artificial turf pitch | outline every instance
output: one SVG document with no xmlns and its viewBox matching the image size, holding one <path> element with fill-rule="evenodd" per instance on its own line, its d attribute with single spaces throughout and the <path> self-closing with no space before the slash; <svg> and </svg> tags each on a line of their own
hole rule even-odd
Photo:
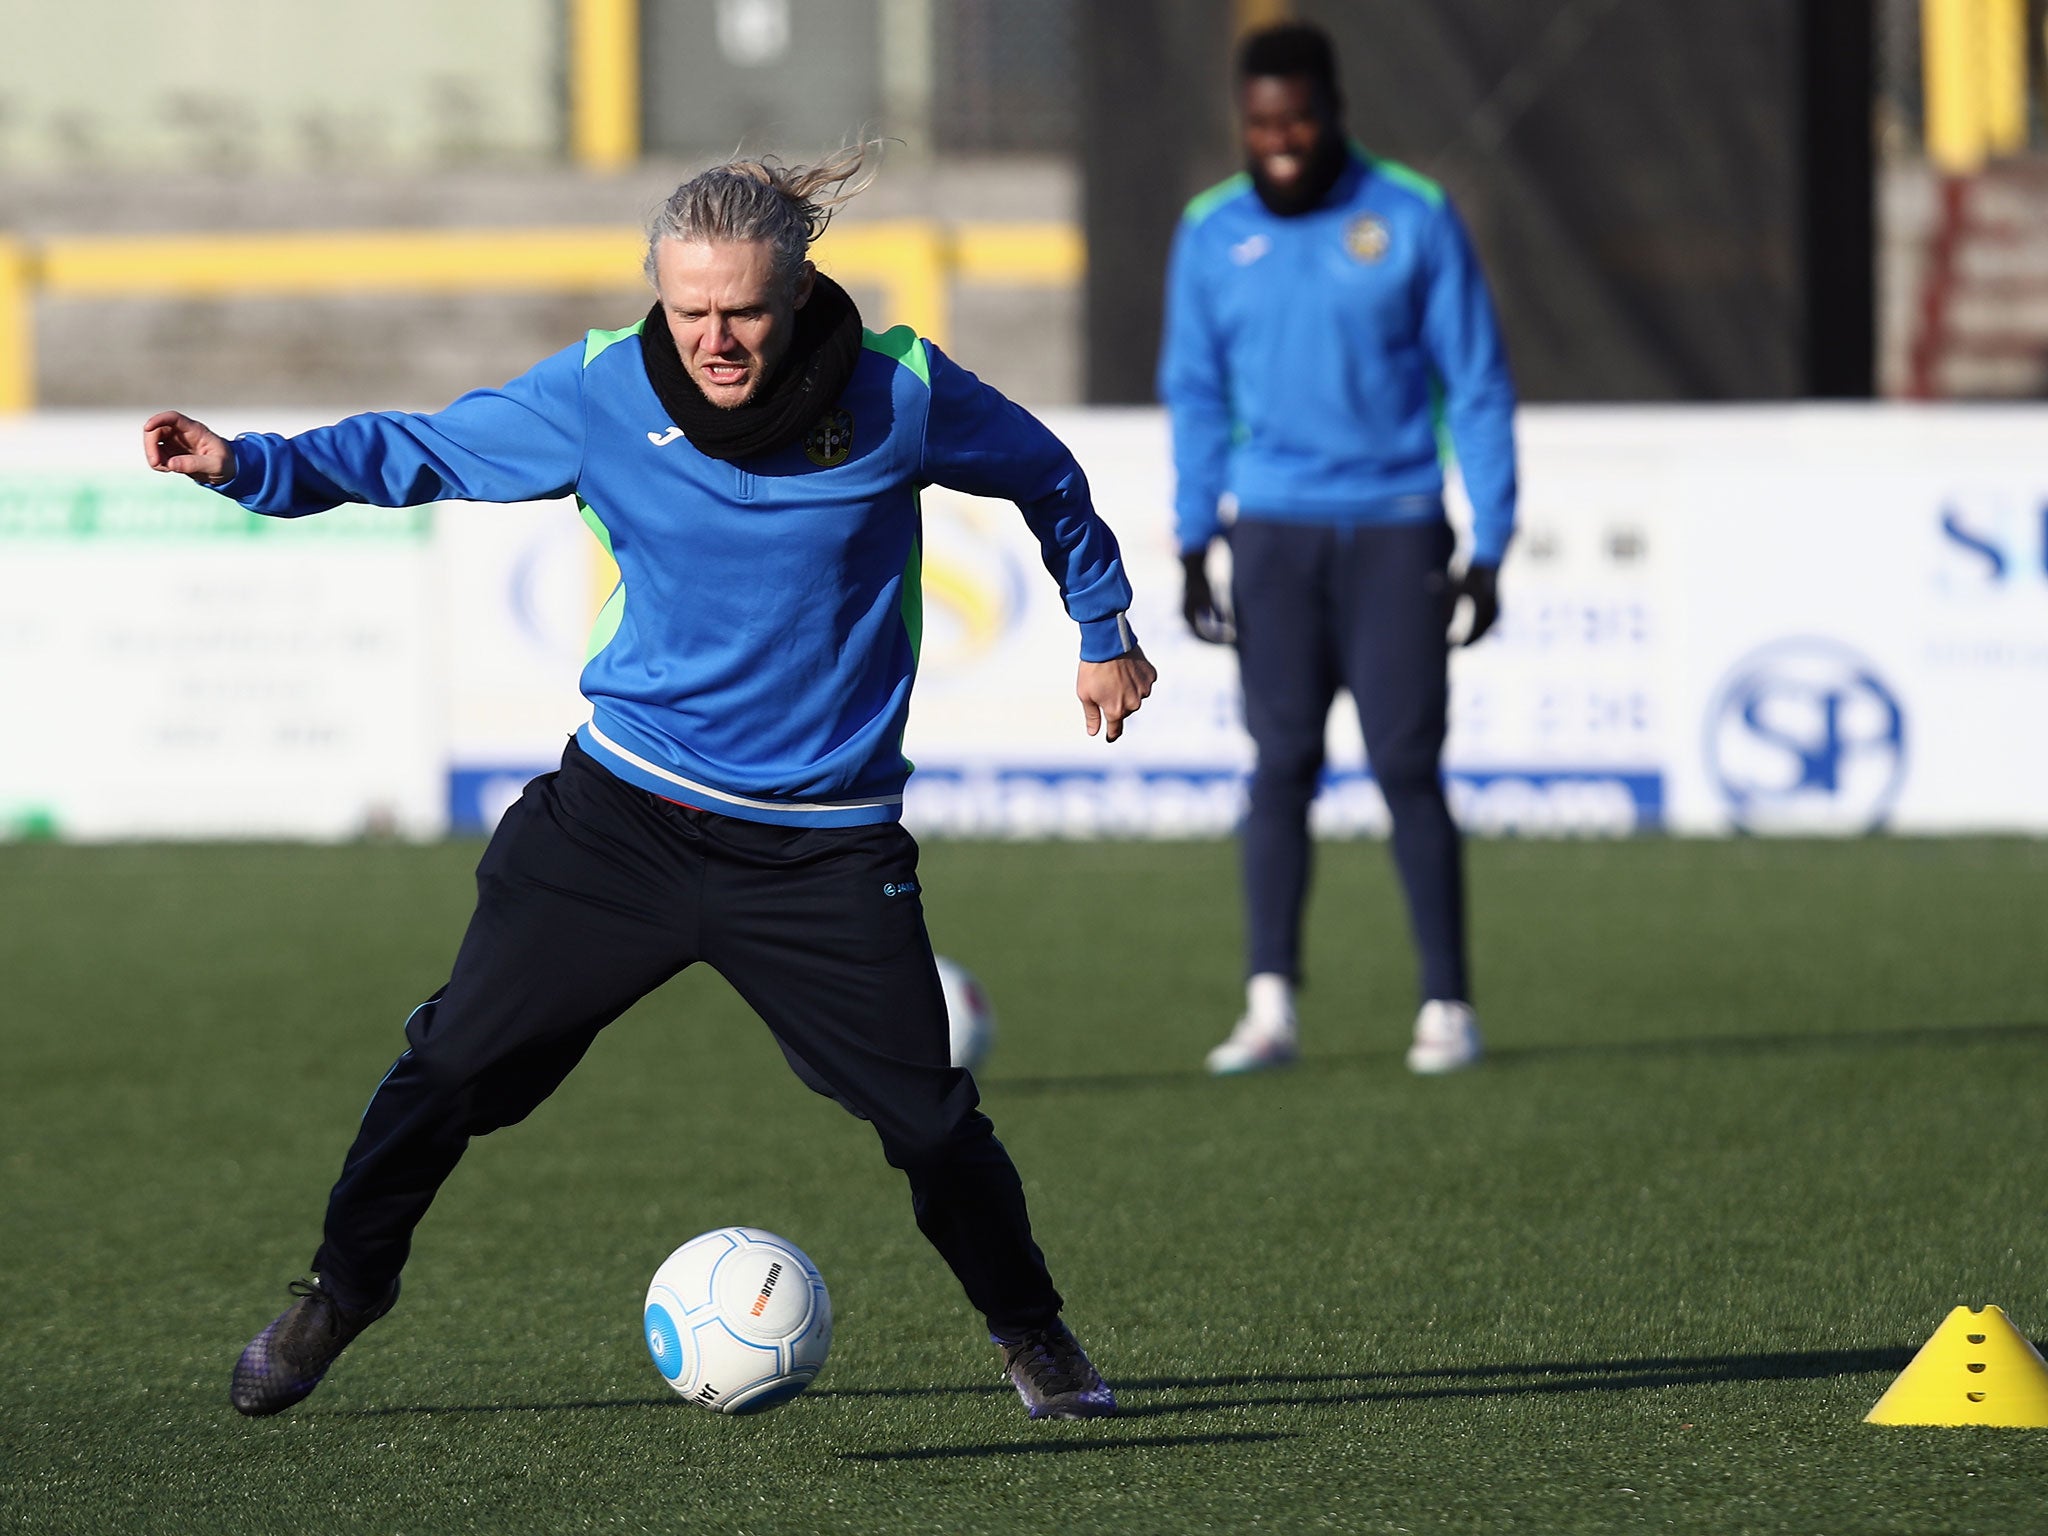
<svg viewBox="0 0 2048 1536">
<path fill-rule="evenodd" d="M 1071 1317 L 1125 1406 L 1112 1423 L 1029 1425 L 864 1126 L 804 1090 L 719 978 L 696 969 L 627 1015 L 532 1120 L 476 1144 L 422 1228 L 403 1302 L 297 1411 L 247 1422 L 225 1403 L 231 1362 L 306 1263 L 336 1164 L 410 1008 L 442 979 L 468 908 L 475 846 L 0 848 L 0 1530 L 71 1532 L 1372 1530 L 2029 1533 L 2048 1525 L 2048 1431 L 1874 1428 L 1861 1417 L 1954 1304 L 1995 1302 L 2036 1339 L 2047 1333 L 2048 844 L 2009 842 L 1480 843 L 1471 849 L 1475 967 L 1494 1055 L 1481 1071 L 1427 1082 L 1402 1070 L 1411 970 L 1383 847 L 1327 846 L 1312 921 L 1305 1063 L 1282 1076 L 1212 1082 L 1199 1059 L 1231 1021 L 1238 990 L 1233 856 L 1225 845 L 930 845 L 923 871 L 936 943 L 981 974 L 1001 1015 L 984 1101 L 1022 1169 Z M 838 1314 L 832 1358 L 812 1391 L 767 1416 L 726 1420 L 676 1400 L 650 1366 L 638 1329 L 645 1280 L 672 1246 L 728 1222 L 780 1230 L 820 1263 Z"/>
</svg>

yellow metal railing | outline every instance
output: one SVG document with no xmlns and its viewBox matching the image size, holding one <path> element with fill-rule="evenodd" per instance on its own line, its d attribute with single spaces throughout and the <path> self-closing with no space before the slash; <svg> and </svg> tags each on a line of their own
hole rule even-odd
<svg viewBox="0 0 2048 1536">
<path fill-rule="evenodd" d="M 30 242 L 0 236 L 0 411 L 25 411 L 35 404 L 34 306 L 37 298 L 114 300 L 499 292 L 617 291 L 638 285 L 645 236 L 629 227 L 62 237 Z M 841 282 L 883 291 L 878 325 L 905 323 L 943 344 L 948 334 L 953 284 L 1058 288 L 1079 281 L 1086 262 L 1079 230 L 1059 223 L 973 224 L 949 227 L 921 220 L 836 223 L 813 249 L 818 264 Z"/>
</svg>

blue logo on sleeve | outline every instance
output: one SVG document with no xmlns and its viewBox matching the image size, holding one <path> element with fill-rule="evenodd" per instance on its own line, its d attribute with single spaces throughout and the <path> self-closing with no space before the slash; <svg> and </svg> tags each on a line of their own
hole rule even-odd
<svg viewBox="0 0 2048 1536">
<path fill-rule="evenodd" d="M 913 878 L 901 881 L 889 882 L 884 883 L 882 890 L 885 897 L 893 898 L 901 896 L 916 895 L 921 888 Z"/>
</svg>

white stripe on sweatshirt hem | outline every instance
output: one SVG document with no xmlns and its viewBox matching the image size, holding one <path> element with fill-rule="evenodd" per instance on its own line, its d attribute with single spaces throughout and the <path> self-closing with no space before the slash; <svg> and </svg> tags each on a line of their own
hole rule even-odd
<svg viewBox="0 0 2048 1536">
<path fill-rule="evenodd" d="M 593 739 L 607 751 L 644 772 L 692 793 L 727 804 L 760 810 L 807 813 L 827 813 L 901 806 L 903 796 L 898 795 L 867 800 L 852 800 L 836 802 L 802 802 L 750 798 L 732 794 L 681 776 L 648 761 L 613 741 L 592 720 L 587 727 Z"/>
</svg>

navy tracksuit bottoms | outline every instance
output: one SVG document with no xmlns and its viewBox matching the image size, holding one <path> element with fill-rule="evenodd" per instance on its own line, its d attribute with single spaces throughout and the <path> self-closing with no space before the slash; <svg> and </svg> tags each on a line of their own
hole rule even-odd
<svg viewBox="0 0 2048 1536">
<path fill-rule="evenodd" d="M 972 1076 L 950 1064 L 946 1008 L 923 916 L 914 839 L 898 824 L 829 828 L 773 826 L 713 814 L 654 796 L 611 775 L 571 741 L 559 770 L 532 781 L 498 827 L 477 869 L 478 903 L 447 984 L 407 1020 L 408 1047 L 375 1092 L 331 1194 L 315 1270 L 346 1305 L 381 1298 L 406 1262 L 414 1230 L 472 1138 L 524 1119 L 564 1080 L 603 1028 L 673 975 L 700 959 L 718 970 L 764 1020 L 800 1079 L 875 1125 L 888 1161 L 908 1176 L 915 1218 L 995 1333 L 1009 1337 L 1050 1323 L 1062 1305 L 1031 1232 L 1020 1178 L 978 1103 Z"/>
<path fill-rule="evenodd" d="M 1466 968 L 1461 838 L 1446 803 L 1439 764 L 1447 728 L 1450 527 L 1442 521 L 1365 526 L 1286 523 L 1241 516 L 1231 530 L 1234 612 L 1247 727 L 1257 750 L 1247 816 L 1242 829 L 1249 972 L 1300 976 L 1301 924 L 1312 862 L 1308 818 L 1324 761 L 1328 713 L 1340 686 L 1352 694 L 1362 726 L 1368 760 L 1390 811 L 1393 851 L 1420 960 L 1421 998 L 1470 1000 Z"/>
</svg>

